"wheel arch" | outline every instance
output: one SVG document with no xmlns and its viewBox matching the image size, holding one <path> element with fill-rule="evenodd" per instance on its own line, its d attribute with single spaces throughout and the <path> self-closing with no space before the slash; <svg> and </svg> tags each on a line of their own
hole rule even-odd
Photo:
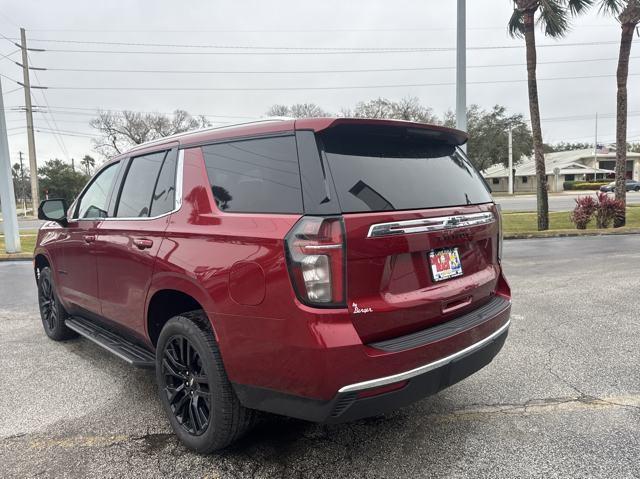
<svg viewBox="0 0 640 479">
<path fill-rule="evenodd" d="M 171 275 L 156 279 L 149 291 L 146 309 L 146 332 L 149 342 L 155 348 L 161 330 L 168 320 L 177 315 L 196 310 L 202 310 L 208 319 L 208 323 L 217 341 L 219 336 L 208 312 L 212 309 L 210 298 L 200 287 L 186 278 Z"/>
<path fill-rule="evenodd" d="M 49 266 L 53 271 L 51 259 L 44 253 L 40 251 L 35 254 L 33 261 L 34 274 L 37 282 L 39 274 L 40 269 Z"/>
</svg>

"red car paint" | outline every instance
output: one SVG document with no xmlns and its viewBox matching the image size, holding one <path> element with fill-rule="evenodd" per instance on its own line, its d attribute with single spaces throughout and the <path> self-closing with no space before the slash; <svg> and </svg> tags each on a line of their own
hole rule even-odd
<svg viewBox="0 0 640 479">
<path fill-rule="evenodd" d="M 331 400 L 343 386 L 410 370 L 463 350 L 500 329 L 509 321 L 509 308 L 474 327 L 441 340 L 398 352 L 387 352 L 368 344 L 428 329 L 480 307 L 497 295 L 510 300 L 510 292 L 498 258 L 498 222 L 450 231 L 370 238 L 366 235 L 372 224 L 485 212 L 498 215 L 494 203 L 426 209 L 342 214 L 346 247 L 346 306 L 330 308 L 307 306 L 298 299 L 292 285 L 285 253 L 285 238 L 303 214 L 233 213 L 218 210 L 206 173 L 202 145 L 225 140 L 307 130 L 319 132 L 341 124 L 403 126 L 432 131 L 461 144 L 467 139 L 464 133 L 440 127 L 392 121 L 329 119 L 309 119 L 294 121 L 269 122 L 187 134 L 149 144 L 115 160 L 177 146 L 183 153 L 182 205 L 178 211 L 157 219 L 72 221 L 65 227 L 49 222 L 40 229 L 35 254 L 48 258 L 60 289 L 60 299 L 69 311 L 95 316 L 127 332 L 152 350 L 156 347 L 148 329 L 149 304 L 156 293 L 174 289 L 192 297 L 206 312 L 221 349 L 221 353 L 230 382 L 318 400 Z M 465 275 L 437 284 L 431 280 L 426 252 L 445 247 L 458 247 Z"/>
</svg>

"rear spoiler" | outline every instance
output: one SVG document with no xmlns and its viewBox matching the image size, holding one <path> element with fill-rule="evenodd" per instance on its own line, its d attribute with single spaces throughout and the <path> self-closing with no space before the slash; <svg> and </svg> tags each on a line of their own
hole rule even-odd
<svg viewBox="0 0 640 479">
<path fill-rule="evenodd" d="M 311 130 L 318 132 L 341 125 L 368 125 L 396 127 L 405 128 L 416 134 L 423 134 L 430 137 L 435 140 L 440 141 L 453 146 L 460 146 L 464 144 L 468 141 L 468 134 L 462 131 L 438 125 L 401 120 L 379 119 L 347 118 L 311 118 L 307 119 L 299 119 L 295 121 L 295 130 Z"/>
</svg>

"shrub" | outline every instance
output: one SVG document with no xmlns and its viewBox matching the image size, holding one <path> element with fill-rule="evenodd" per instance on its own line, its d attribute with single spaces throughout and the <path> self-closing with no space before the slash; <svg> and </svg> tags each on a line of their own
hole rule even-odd
<svg viewBox="0 0 640 479">
<path fill-rule="evenodd" d="M 565 181 L 563 185 L 564 190 L 590 190 L 597 191 L 602 186 L 609 184 L 610 181 L 587 182 Z"/>
<path fill-rule="evenodd" d="M 588 196 L 584 197 L 575 198 L 576 206 L 571 214 L 571 221 L 575 224 L 577 229 L 585 229 L 592 218 L 597 209 L 597 204 L 595 198 L 592 196 Z"/>
<path fill-rule="evenodd" d="M 605 193 L 599 192 L 597 196 L 598 198 L 598 202 L 596 212 L 596 223 L 598 228 L 608 228 L 609 226 L 615 219 L 624 217 L 625 209 L 624 201 L 614 199 Z"/>
</svg>

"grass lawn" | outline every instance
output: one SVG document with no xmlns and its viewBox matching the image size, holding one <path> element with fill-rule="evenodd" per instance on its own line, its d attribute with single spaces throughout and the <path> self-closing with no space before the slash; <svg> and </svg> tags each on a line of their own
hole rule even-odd
<svg viewBox="0 0 640 479">
<path fill-rule="evenodd" d="M 504 234 L 515 233 L 528 233 L 537 231 L 537 214 L 533 212 L 521 213 L 503 212 L 504 230 Z M 570 212 L 552 212 L 549 214 L 550 220 L 550 230 L 576 230 L 575 226 L 570 219 Z M 627 220 L 626 225 L 630 228 L 640 228 L 640 206 L 627 206 Z M 595 223 L 595 218 L 589 224 L 587 229 L 592 230 L 596 230 Z"/>
<path fill-rule="evenodd" d="M 37 231 L 21 231 L 20 234 L 20 243 L 22 247 L 22 253 L 32 253 L 36 246 Z M 2 255 L 6 252 L 4 248 L 4 235 L 0 234 L 0 255 Z"/>
</svg>

